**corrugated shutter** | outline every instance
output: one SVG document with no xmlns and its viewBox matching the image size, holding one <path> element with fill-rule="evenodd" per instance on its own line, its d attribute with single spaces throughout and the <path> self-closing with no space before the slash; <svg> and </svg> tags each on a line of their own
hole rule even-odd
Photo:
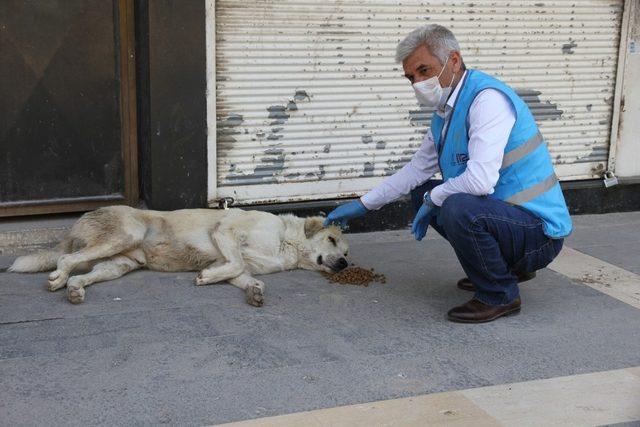
<svg viewBox="0 0 640 427">
<path fill-rule="evenodd" d="M 457 2 L 439 1 L 314 1 L 308 0 L 252 1 L 219 0 L 215 2 L 216 38 L 216 93 L 217 135 L 214 148 L 217 152 L 217 196 L 231 196 L 241 203 L 307 200 L 350 196 L 363 193 L 407 162 L 420 143 L 428 125 L 430 112 L 420 110 L 400 65 L 393 62 L 396 44 L 411 30 L 424 23 L 439 23 L 449 27 L 459 40 L 466 65 L 491 73 L 515 88 L 529 104 L 548 142 L 560 179 L 580 179 L 600 176 L 606 166 L 623 1 L 615 0 Z"/>
</svg>

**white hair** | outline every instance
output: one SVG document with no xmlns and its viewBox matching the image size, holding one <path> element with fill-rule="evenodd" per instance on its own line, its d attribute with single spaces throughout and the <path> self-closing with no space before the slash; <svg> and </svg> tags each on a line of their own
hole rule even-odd
<svg viewBox="0 0 640 427">
<path fill-rule="evenodd" d="M 395 59 L 397 63 L 401 63 L 417 49 L 420 45 L 425 45 L 431 54 L 437 58 L 442 66 L 453 51 L 461 51 L 458 42 L 453 34 L 450 30 L 443 26 L 435 24 L 427 24 L 417 28 L 408 34 L 397 46 Z"/>
</svg>

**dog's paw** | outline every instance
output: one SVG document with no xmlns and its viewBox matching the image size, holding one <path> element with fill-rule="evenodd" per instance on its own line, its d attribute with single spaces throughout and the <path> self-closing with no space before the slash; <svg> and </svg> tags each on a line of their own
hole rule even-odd
<svg viewBox="0 0 640 427">
<path fill-rule="evenodd" d="M 78 304 L 84 302 L 85 294 L 85 290 L 83 287 L 67 286 L 67 297 L 69 301 L 73 304 Z"/>
<path fill-rule="evenodd" d="M 49 274 L 48 281 L 48 289 L 52 292 L 57 290 L 65 286 L 67 282 L 68 278 L 68 274 L 65 273 L 59 270 L 55 270 Z"/>
<path fill-rule="evenodd" d="M 198 286 L 206 285 L 212 282 L 205 276 L 204 276 L 202 272 L 199 272 L 196 277 L 195 280 L 195 284 Z"/>
<path fill-rule="evenodd" d="M 197 286 L 215 284 L 219 284 L 224 283 L 223 281 L 219 280 L 219 278 L 214 275 L 209 274 L 205 274 L 204 275 L 202 271 L 197 274 L 197 275 L 195 279 L 195 283 Z"/>
<path fill-rule="evenodd" d="M 257 282 L 248 286 L 245 290 L 246 302 L 251 305 L 257 307 L 261 307 L 264 302 L 264 283 L 260 282 Z"/>
</svg>

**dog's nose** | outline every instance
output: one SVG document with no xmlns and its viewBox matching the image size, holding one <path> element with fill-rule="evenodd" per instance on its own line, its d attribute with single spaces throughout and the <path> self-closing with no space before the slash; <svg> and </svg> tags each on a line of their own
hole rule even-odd
<svg viewBox="0 0 640 427">
<path fill-rule="evenodd" d="M 340 258 L 337 263 L 337 265 L 339 269 L 343 269 L 347 267 L 348 265 L 348 263 L 346 259 L 344 258 Z"/>
</svg>

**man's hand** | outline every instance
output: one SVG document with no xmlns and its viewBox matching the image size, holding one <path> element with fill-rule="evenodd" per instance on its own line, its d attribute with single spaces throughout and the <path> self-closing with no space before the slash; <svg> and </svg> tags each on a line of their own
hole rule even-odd
<svg viewBox="0 0 640 427">
<path fill-rule="evenodd" d="M 336 224 L 345 229 L 348 220 L 365 215 L 368 211 L 360 200 L 354 200 L 338 207 L 331 212 L 329 214 L 324 222 L 325 227 L 331 224 Z"/>
<path fill-rule="evenodd" d="M 418 211 L 416 215 L 412 224 L 412 233 L 417 241 L 421 241 L 426 234 L 429 225 L 431 221 L 434 217 L 438 215 L 439 208 L 432 203 L 428 195 L 425 196 L 425 201 Z"/>
</svg>

